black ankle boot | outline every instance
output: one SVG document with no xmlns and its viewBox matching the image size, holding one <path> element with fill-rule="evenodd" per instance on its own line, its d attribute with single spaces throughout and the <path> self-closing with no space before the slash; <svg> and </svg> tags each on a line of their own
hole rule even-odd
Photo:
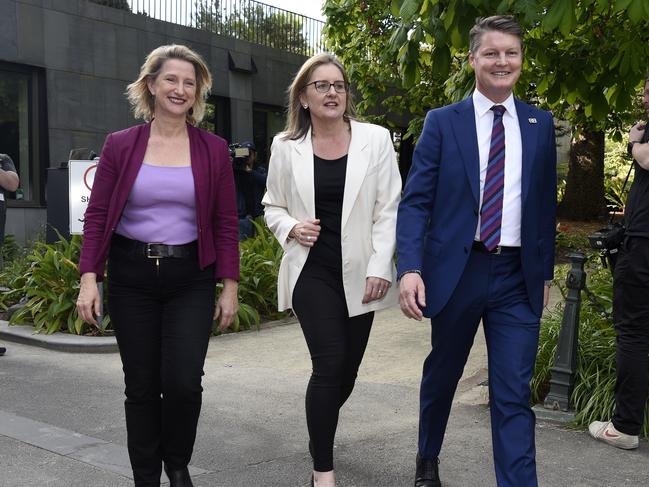
<svg viewBox="0 0 649 487">
<path fill-rule="evenodd" d="M 439 460 L 436 458 L 432 460 L 423 458 L 417 454 L 416 461 L 415 487 L 443 487 L 439 478 L 438 466 Z"/>
<path fill-rule="evenodd" d="M 165 465 L 164 469 L 170 481 L 170 487 L 194 487 L 190 477 L 187 466 L 181 469 L 173 470 L 169 468 Z"/>
</svg>

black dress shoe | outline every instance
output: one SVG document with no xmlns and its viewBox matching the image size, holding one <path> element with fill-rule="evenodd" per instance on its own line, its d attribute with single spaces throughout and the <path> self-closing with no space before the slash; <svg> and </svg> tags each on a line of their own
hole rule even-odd
<svg viewBox="0 0 649 487">
<path fill-rule="evenodd" d="M 170 469 L 165 465 L 164 469 L 170 481 L 170 487 L 194 487 L 190 477 L 187 466 L 186 468 L 175 470 Z"/>
<path fill-rule="evenodd" d="M 437 458 L 432 460 L 421 458 L 417 453 L 416 464 L 415 487 L 443 487 L 439 478 L 438 466 L 439 462 Z"/>
</svg>

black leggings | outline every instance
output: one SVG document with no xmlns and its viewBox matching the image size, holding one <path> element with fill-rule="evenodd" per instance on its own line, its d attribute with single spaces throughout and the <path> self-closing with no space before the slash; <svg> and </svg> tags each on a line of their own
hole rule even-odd
<svg viewBox="0 0 649 487">
<path fill-rule="evenodd" d="M 323 472 L 333 470 L 333 444 L 338 421 L 339 410 L 352 392 L 371 329 L 374 313 L 372 312 L 350 318 L 346 304 L 341 274 L 330 269 L 307 262 L 296 284 L 293 295 L 293 308 L 300 322 L 312 359 L 312 374 L 307 388 L 305 404 L 311 451 L 314 462 L 314 470 Z"/>
</svg>

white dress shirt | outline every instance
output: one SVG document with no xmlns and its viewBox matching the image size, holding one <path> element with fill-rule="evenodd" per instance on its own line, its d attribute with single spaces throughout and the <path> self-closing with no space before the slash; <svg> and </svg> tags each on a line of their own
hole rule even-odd
<svg viewBox="0 0 649 487">
<path fill-rule="evenodd" d="M 510 95 L 503 103 L 494 103 L 476 89 L 472 94 L 474 109 L 479 153 L 480 171 L 479 179 L 480 185 L 480 209 L 482 205 L 482 201 L 487 169 L 494 112 L 490 108 L 497 104 L 504 106 L 506 110 L 503 115 L 503 121 L 505 136 L 505 166 L 503 203 L 500 245 L 504 246 L 517 247 L 521 245 L 520 231 L 521 227 L 521 205 L 522 150 L 521 133 L 513 95 Z M 474 240 L 480 240 L 480 218 L 479 218 Z"/>
</svg>

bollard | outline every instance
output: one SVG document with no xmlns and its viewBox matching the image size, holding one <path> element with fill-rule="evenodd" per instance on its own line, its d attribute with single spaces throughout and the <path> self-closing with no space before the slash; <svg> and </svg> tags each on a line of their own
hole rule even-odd
<svg viewBox="0 0 649 487">
<path fill-rule="evenodd" d="M 561 327 L 559 334 L 554 365 L 551 369 L 550 389 L 544 401 L 544 407 L 548 409 L 566 411 L 570 410 L 570 395 L 573 389 L 576 369 L 579 321 L 581 298 L 581 291 L 585 288 L 586 274 L 584 270 L 585 256 L 581 251 L 568 254 L 572 264 L 566 279 L 566 285 L 568 289 Z"/>
</svg>

